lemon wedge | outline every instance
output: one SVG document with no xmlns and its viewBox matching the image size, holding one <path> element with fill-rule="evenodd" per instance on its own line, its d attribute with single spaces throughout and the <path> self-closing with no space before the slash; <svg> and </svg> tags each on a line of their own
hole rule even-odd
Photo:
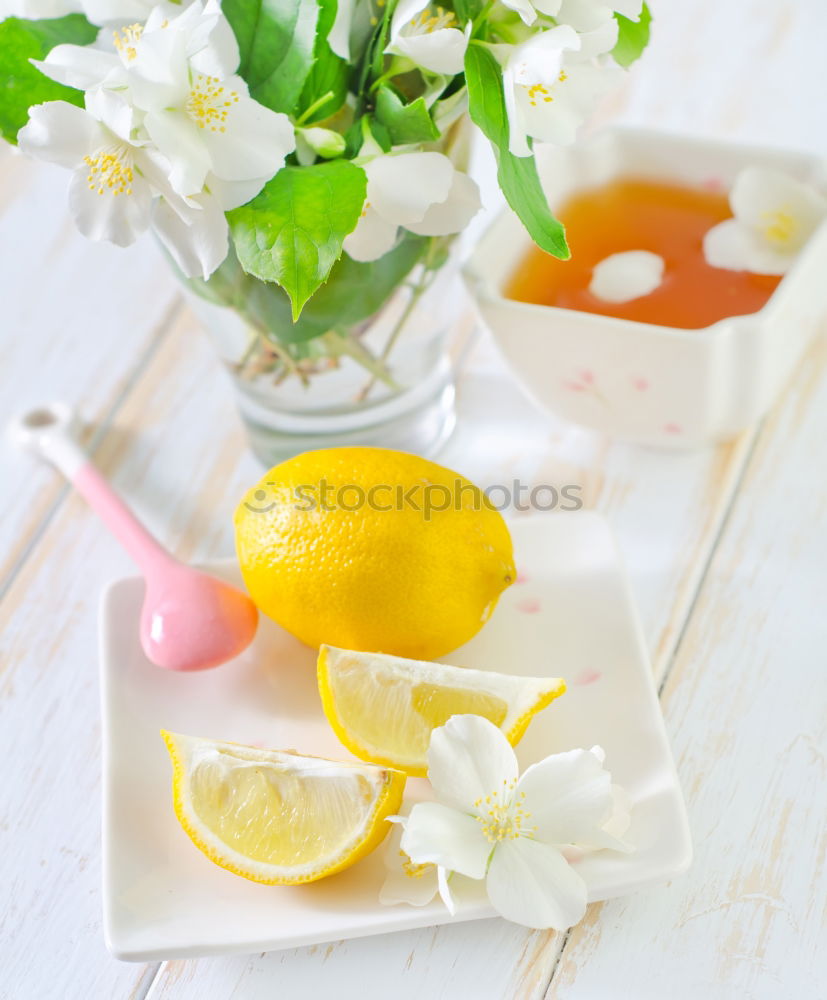
<svg viewBox="0 0 827 1000">
<path fill-rule="evenodd" d="M 341 743 L 362 760 L 400 769 L 410 775 L 425 776 L 431 731 L 456 714 L 476 714 L 484 717 L 500 728 L 513 746 L 522 738 L 532 718 L 565 691 L 565 682 L 559 678 L 522 677 L 397 657 L 386 654 L 357 652 L 324 645 L 320 649 L 317 668 L 319 689 L 325 714 Z"/>
<path fill-rule="evenodd" d="M 173 763 L 173 797 L 176 816 L 193 843 L 215 864 L 253 881 L 269 884 L 296 884 L 314 881 L 345 869 L 374 849 L 391 829 L 385 819 L 399 810 L 406 779 L 404 774 L 392 769 L 343 763 L 289 752 L 263 749 L 161 731 Z"/>
</svg>

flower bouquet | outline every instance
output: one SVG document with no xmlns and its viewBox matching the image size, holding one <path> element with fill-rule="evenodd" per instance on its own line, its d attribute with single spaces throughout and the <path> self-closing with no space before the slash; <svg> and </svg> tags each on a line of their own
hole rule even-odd
<svg viewBox="0 0 827 1000">
<path fill-rule="evenodd" d="M 305 445 L 343 441 L 354 433 L 363 440 L 422 449 L 442 433 L 451 415 L 450 376 L 444 349 L 452 321 L 446 285 L 454 238 L 480 209 L 479 191 L 467 172 L 469 116 L 493 147 L 501 191 L 538 246 L 559 258 L 569 254 L 563 229 L 548 208 L 533 159 L 533 140 L 567 144 L 619 72 L 638 57 L 648 41 L 650 12 L 636 0 L 453 0 L 447 8 L 416 0 L 197 0 L 189 4 L 140 0 L 0 0 L 0 130 L 26 153 L 72 170 L 68 203 L 78 227 L 85 236 L 126 246 L 151 229 L 188 287 L 203 303 L 242 392 L 242 406 L 260 455 L 269 459 L 296 448 L 296 433 Z"/>
</svg>

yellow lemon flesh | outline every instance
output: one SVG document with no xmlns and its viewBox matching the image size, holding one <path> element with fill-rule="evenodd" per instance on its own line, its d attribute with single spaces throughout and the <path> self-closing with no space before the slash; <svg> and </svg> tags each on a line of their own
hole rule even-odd
<svg viewBox="0 0 827 1000">
<path fill-rule="evenodd" d="M 491 615 L 501 591 L 516 579 L 512 546 L 506 523 L 480 490 L 459 474 L 414 455 L 371 447 L 346 447 L 307 452 L 273 468 L 246 494 L 235 515 L 237 553 L 247 588 L 258 608 L 308 645 L 316 648 L 323 642 L 360 650 L 378 649 L 398 655 L 432 660 L 467 642 Z"/>
<path fill-rule="evenodd" d="M 533 716 L 565 692 L 565 682 L 559 678 L 524 677 L 400 658 L 384 654 L 359 652 L 322 646 L 318 661 L 318 682 L 325 715 L 343 745 L 359 758 L 400 769 L 410 775 L 425 776 L 427 769 L 426 756 L 432 730 L 456 714 L 482 715 L 501 729 L 513 746 L 522 738 Z"/>
<path fill-rule="evenodd" d="M 391 829 L 385 818 L 399 811 L 406 779 L 399 771 L 366 765 L 354 765 L 288 752 L 268 750 L 161 731 L 173 763 L 173 797 L 176 816 L 193 843 L 214 863 L 245 878 L 267 884 L 296 884 L 314 881 L 345 869 L 372 851 Z"/>
</svg>

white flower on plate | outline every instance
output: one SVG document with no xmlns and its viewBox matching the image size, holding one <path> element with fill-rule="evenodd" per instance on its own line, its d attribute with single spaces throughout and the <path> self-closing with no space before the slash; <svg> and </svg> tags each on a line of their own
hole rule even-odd
<svg viewBox="0 0 827 1000">
<path fill-rule="evenodd" d="M 395 154 L 379 154 L 366 161 L 358 160 L 367 175 L 366 201 L 359 221 L 354 231 L 344 239 L 344 248 L 352 258 L 361 261 L 377 260 L 396 244 L 399 226 L 419 235 L 435 236 L 452 234 L 461 231 L 481 208 L 479 189 L 471 178 L 456 169 L 448 157 L 438 152 L 412 152 Z"/>
<path fill-rule="evenodd" d="M 713 267 L 773 275 L 785 274 L 807 241 L 827 215 L 827 199 L 813 187 L 777 170 L 763 167 L 748 167 L 740 172 L 733 185 L 729 199 L 734 217 L 717 224 L 705 234 L 703 245 L 706 260 Z"/>
<path fill-rule="evenodd" d="M 566 929 L 581 920 L 586 910 L 587 887 L 566 855 L 597 849 L 631 850 L 620 839 L 628 825 L 628 813 L 604 768 L 601 748 L 575 750 L 553 755 L 531 766 L 520 777 L 515 752 L 499 729 L 481 716 L 457 715 L 433 732 L 428 755 L 428 775 L 438 801 L 416 803 L 404 823 L 400 846 L 412 865 L 435 865 L 447 875 L 454 873 L 485 882 L 488 899 L 500 915 L 516 923 L 535 928 Z M 447 877 L 438 879 L 440 891 L 449 910 L 455 911 Z"/>
<path fill-rule="evenodd" d="M 169 186 L 182 197 L 200 195 L 213 177 L 229 184 L 240 183 L 254 195 L 283 165 L 285 156 L 296 148 L 293 127 L 286 115 L 272 111 L 250 98 L 246 84 L 235 72 L 240 58 L 236 39 L 216 0 L 198 1 L 171 18 L 167 6 L 154 7 L 145 25 L 134 24 L 114 32 L 115 48 L 111 52 L 95 47 L 61 45 L 52 50 L 39 68 L 55 80 L 88 91 L 100 87 L 116 91 L 140 114 L 138 123 L 147 140 L 169 160 Z"/>
<path fill-rule="evenodd" d="M 529 137 L 556 144 L 570 144 L 575 140 L 578 129 L 614 81 L 615 70 L 575 59 L 581 47 L 581 37 L 570 27 L 563 25 L 542 32 L 511 48 L 497 47 L 498 56 L 505 55 L 504 84 L 510 136 L 509 143 L 510 151 L 517 156 L 530 156 Z"/>
<path fill-rule="evenodd" d="M 462 72 L 471 26 L 470 21 L 464 30 L 460 29 L 453 12 L 429 4 L 428 0 L 400 0 L 391 22 L 390 42 L 385 52 L 406 57 L 421 68 L 437 74 L 452 75 Z"/>
</svg>

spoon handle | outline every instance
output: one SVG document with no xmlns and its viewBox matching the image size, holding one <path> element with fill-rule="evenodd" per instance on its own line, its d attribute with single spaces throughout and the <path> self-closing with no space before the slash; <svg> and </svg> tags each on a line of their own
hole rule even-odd
<svg viewBox="0 0 827 1000">
<path fill-rule="evenodd" d="M 175 560 L 139 521 L 97 468 L 73 436 L 74 415 L 68 407 L 59 402 L 20 414 L 9 426 L 9 433 L 14 444 L 48 461 L 60 471 L 82 496 L 120 542 L 145 574 L 163 565 L 168 565 Z"/>
</svg>

